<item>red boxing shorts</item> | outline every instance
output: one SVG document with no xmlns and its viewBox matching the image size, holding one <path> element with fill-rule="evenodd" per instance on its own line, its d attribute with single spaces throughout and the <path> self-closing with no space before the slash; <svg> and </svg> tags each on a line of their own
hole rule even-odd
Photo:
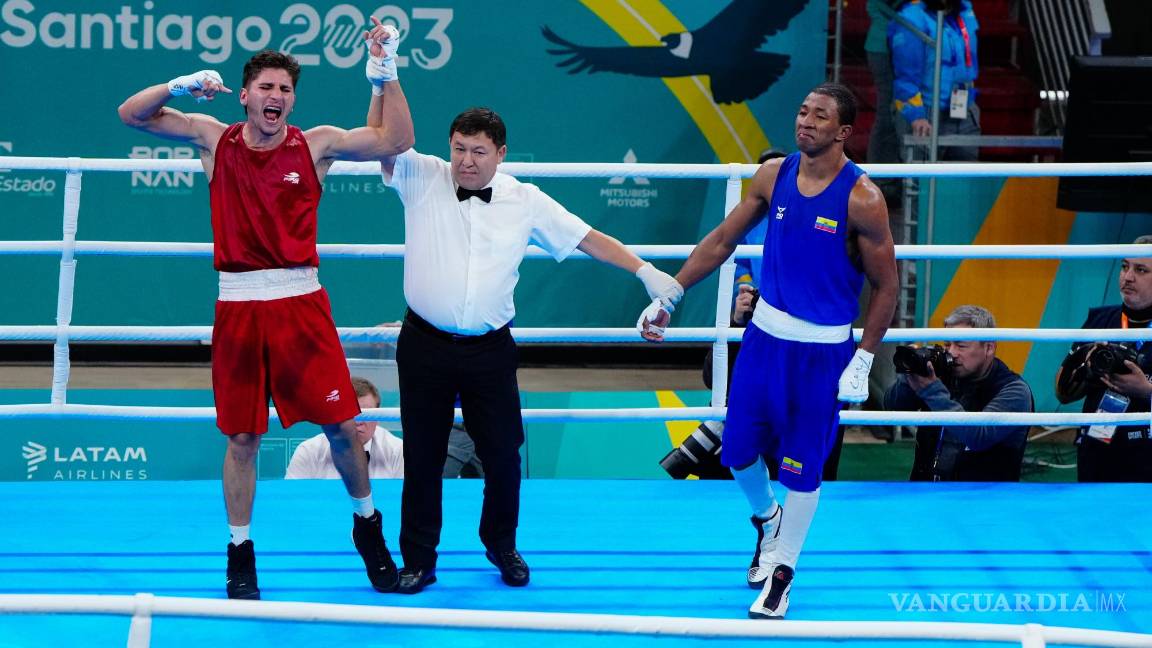
<svg viewBox="0 0 1152 648">
<path fill-rule="evenodd" d="M 263 434 L 268 430 L 268 398 L 274 402 L 282 425 L 286 428 L 301 420 L 323 425 L 339 423 L 357 416 L 360 411 L 331 313 L 327 291 L 321 289 L 304 295 L 266 301 L 217 301 L 212 344 L 212 375 L 218 427 L 226 435 L 245 433 Z"/>
</svg>

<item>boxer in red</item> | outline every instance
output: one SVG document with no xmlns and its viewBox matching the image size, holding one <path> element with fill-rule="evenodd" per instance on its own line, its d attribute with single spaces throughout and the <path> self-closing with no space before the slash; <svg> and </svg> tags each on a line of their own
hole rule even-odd
<svg viewBox="0 0 1152 648">
<path fill-rule="evenodd" d="M 255 462 L 262 434 L 267 431 L 269 397 L 274 403 L 284 428 L 300 420 L 319 424 L 331 442 L 333 460 L 353 501 L 353 538 L 375 590 L 393 591 L 399 577 L 383 538 L 381 515 L 372 502 L 365 455 L 356 440 L 354 418 L 360 411 L 331 314 L 328 295 L 318 282 L 317 211 L 324 176 L 334 160 L 373 160 L 405 151 L 413 145 L 413 130 L 406 101 L 396 78 L 395 55 L 398 33 L 373 18 L 373 27 L 363 35 L 369 50 L 367 72 L 375 94 L 390 105 L 389 119 L 379 126 L 344 129 L 324 124 L 305 131 L 286 123 L 293 109 L 300 66 L 292 56 L 269 50 L 259 52 L 245 64 L 239 98 L 248 118 L 228 126 L 208 114 L 179 112 L 166 105 L 171 98 L 186 95 L 204 103 L 231 91 L 216 71 L 204 70 L 143 89 L 120 105 L 119 114 L 124 124 L 161 137 L 197 145 L 209 183 L 214 244 L 214 266 L 221 278 L 213 332 L 213 382 L 218 428 L 229 438 L 223 468 L 223 488 L 232 541 L 228 544 L 227 592 L 228 598 L 259 599 L 253 544 L 249 532 L 255 489 Z"/>
</svg>

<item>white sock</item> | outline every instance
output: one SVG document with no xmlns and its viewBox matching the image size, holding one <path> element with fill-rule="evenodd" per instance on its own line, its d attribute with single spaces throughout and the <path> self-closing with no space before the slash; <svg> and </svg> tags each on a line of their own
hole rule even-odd
<svg viewBox="0 0 1152 648">
<path fill-rule="evenodd" d="M 772 489 L 768 470 L 762 458 L 758 457 L 756 461 L 746 468 L 730 470 L 745 495 L 754 515 L 762 519 L 767 519 L 774 515 L 778 506 Z"/>
<path fill-rule="evenodd" d="M 250 528 L 250 524 L 238 526 L 229 525 L 231 540 L 231 544 L 238 546 L 249 539 Z"/>
<path fill-rule="evenodd" d="M 374 513 L 375 509 L 374 507 L 371 493 L 365 497 L 361 498 L 351 497 L 354 513 L 364 518 L 370 518 Z"/>
<path fill-rule="evenodd" d="M 779 535 L 779 542 L 776 552 L 776 561 L 795 569 L 798 558 L 804 543 L 819 502 L 820 488 L 810 492 L 788 491 L 786 502 L 789 506 L 788 517 L 782 520 Z"/>
</svg>

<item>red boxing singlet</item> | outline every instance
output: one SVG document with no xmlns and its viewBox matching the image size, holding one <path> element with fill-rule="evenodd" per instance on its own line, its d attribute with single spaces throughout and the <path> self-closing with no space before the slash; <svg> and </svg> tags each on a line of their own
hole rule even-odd
<svg viewBox="0 0 1152 648">
<path fill-rule="evenodd" d="M 210 194 L 214 247 L 214 266 L 217 271 L 235 272 L 320 265 L 316 250 L 317 209 L 322 190 L 305 137 L 299 128 L 288 126 L 286 139 L 276 148 L 268 150 L 253 150 L 244 143 L 242 122 L 228 127 L 217 144 Z"/>
</svg>

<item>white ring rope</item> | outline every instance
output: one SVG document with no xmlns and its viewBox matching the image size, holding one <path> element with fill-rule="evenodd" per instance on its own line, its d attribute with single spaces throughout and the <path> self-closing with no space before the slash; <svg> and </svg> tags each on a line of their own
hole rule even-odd
<svg viewBox="0 0 1152 648">
<path fill-rule="evenodd" d="M 896 259 L 1090 259 L 1152 256 L 1152 245 L 1114 244 L 1082 245 L 895 245 Z M 76 241 L 74 248 L 75 256 L 132 256 L 211 257 L 213 253 L 212 243 L 163 242 Z M 318 244 L 320 258 L 403 258 L 404 244 Z M 60 241 L 0 241 L 0 254 L 45 255 L 60 255 L 65 247 Z M 692 252 L 694 245 L 672 245 L 649 244 L 625 246 L 645 259 L 684 259 Z M 738 245 L 735 252 L 735 259 L 759 259 L 762 254 L 762 245 Z M 531 244 L 524 258 L 551 259 L 551 255 L 541 248 Z M 576 250 L 568 258 L 589 258 L 587 254 Z"/>
<path fill-rule="evenodd" d="M 905 328 L 889 330 L 883 339 L 887 342 L 921 342 L 935 340 L 1063 342 L 1108 340 L 1115 341 L 1142 341 L 1152 339 L 1152 329 L 1068 329 L 993 328 L 983 329 L 955 328 Z M 69 339 L 75 342 L 135 341 L 140 342 L 210 342 L 212 331 L 211 326 L 69 326 L 67 330 Z M 547 343 L 570 342 L 632 343 L 644 345 L 634 328 L 568 328 L 558 327 L 544 328 L 523 327 L 510 329 L 518 343 Z M 0 340 L 45 342 L 55 340 L 61 327 L 46 325 L 0 325 Z M 342 341 L 360 343 L 382 343 L 395 342 L 399 334 L 399 327 L 339 327 L 337 331 Z M 681 343 L 715 342 L 717 333 L 715 327 L 671 327 L 666 330 L 666 341 Z M 722 327 L 721 334 L 727 342 L 739 342 L 744 332 L 742 328 Z M 854 339 L 860 341 L 863 329 L 853 329 Z"/>
<path fill-rule="evenodd" d="M 962 177 L 1074 177 L 1097 176 L 1152 176 L 1152 162 L 1124 162 L 1114 163 L 1092 162 L 1088 163 L 976 163 L 866 164 L 860 165 L 871 177 Z M 739 178 L 750 178 L 759 167 L 754 164 L 668 164 L 646 163 L 539 163 L 510 162 L 500 165 L 499 170 L 514 176 L 578 178 L 642 177 L 651 178 L 710 179 L 730 179 L 734 170 Z M 91 171 L 108 172 L 145 171 L 203 172 L 202 163 L 196 159 L 57 158 L 18 156 L 0 156 L 2 167 L 13 170 L 51 170 L 75 172 Z M 331 165 L 328 176 L 379 176 L 380 168 L 378 162 L 359 162 L 337 161 Z"/>
<path fill-rule="evenodd" d="M 441 628 L 508 629 L 530 631 L 692 637 L 827 639 L 877 639 L 1017 642 L 1029 646 L 1042 646 L 1046 643 L 1128 647 L 1147 647 L 1148 635 L 1115 631 L 1022 624 L 1018 625 L 978 623 L 867 621 L 782 621 L 775 623 L 747 620 L 628 615 L 423 608 L 315 603 L 254 601 L 166 597 L 150 595 L 0 595 L 0 614 L 69 614 L 133 616 L 128 645 L 147 646 L 149 638 L 144 622 L 155 616 L 194 617 L 317 622 Z"/>
<path fill-rule="evenodd" d="M 0 241 L 0 254 L 60 254 L 62 259 L 56 326 L 0 326 L 0 339 L 55 342 L 52 406 L 6 406 L 0 415 L 108 418 L 135 417 L 175 419 L 181 408 L 64 407 L 69 368 L 68 345 L 73 342 L 128 341 L 210 343 L 210 326 L 143 327 L 107 326 L 70 326 L 76 255 L 124 255 L 211 256 L 211 243 L 183 243 L 75 241 L 80 192 L 80 178 L 83 171 L 169 170 L 198 172 L 203 169 L 198 160 L 42 158 L 5 156 L 2 163 L 9 169 L 68 170 L 63 241 Z M 637 176 L 675 178 L 726 178 L 725 214 L 739 201 L 740 179 L 753 175 L 757 165 L 573 164 L 508 163 L 501 169 L 513 174 L 543 177 L 604 177 Z M 865 168 L 875 176 L 929 177 L 1121 175 L 1152 175 L 1152 163 L 1118 163 L 1114 164 L 1038 164 L 872 165 Z M 993 258 L 1113 258 L 1129 256 L 1152 256 L 1152 245 L 989 245 L 985 246 L 937 245 L 933 246 L 898 246 L 898 258 L 916 259 Z M 715 327 L 684 327 L 668 329 L 668 342 L 713 342 L 714 358 L 713 403 L 726 401 L 727 341 L 738 341 L 743 331 L 727 327 L 734 258 L 754 258 L 762 254 L 761 246 L 739 246 L 737 253 L 720 268 Z M 1066 342 L 1106 335 L 1115 341 L 1152 339 L 1152 332 L 1144 329 L 1083 331 L 1079 329 L 966 329 L 894 329 L 884 338 L 889 341 L 918 341 L 927 339 L 1059 341 Z M 638 342 L 632 328 L 517 328 L 512 331 L 519 342 Z M 598 410 L 570 410 L 570 420 L 690 420 L 687 411 L 643 409 L 621 410 L 610 416 Z M 403 244 L 326 244 L 318 246 L 322 257 L 394 258 L 403 256 Z M 383 342 L 395 340 L 396 329 L 341 328 L 344 341 Z M 685 258 L 693 245 L 639 245 L 629 247 L 647 258 Z M 329 172 L 334 175 L 376 175 L 379 165 L 373 162 L 353 163 L 337 162 Z M 843 423 L 867 422 L 873 413 L 843 412 Z M 525 410 L 526 420 L 555 420 L 555 412 Z M 1051 424 L 1070 424 L 1072 414 L 1055 414 Z M 188 413 L 206 417 L 211 408 L 189 408 Z M 532 258 L 545 257 L 544 251 L 533 246 L 527 255 Z M 698 408 L 710 411 L 709 417 L 722 416 L 722 409 Z"/>
<path fill-rule="evenodd" d="M 847 410 L 840 413 L 840 423 L 844 425 L 896 425 L 1073 426 L 1094 424 L 1117 425 L 1148 425 L 1149 413 L 1070 413 L 1050 412 L 1030 413 L 1008 412 L 896 412 Z M 28 404 L 24 405 L 0 405 L 0 418 L 39 419 L 80 419 L 214 422 L 217 418 L 213 407 L 156 407 L 67 404 Z M 522 409 L 523 420 L 530 423 L 676 421 L 724 420 L 727 408 L 700 407 L 670 408 L 550 409 Z M 358 420 L 400 422 L 400 408 L 364 409 Z M 278 421 L 274 408 L 269 408 L 270 421 Z M 461 411 L 456 409 L 455 422 L 463 422 Z"/>
</svg>

